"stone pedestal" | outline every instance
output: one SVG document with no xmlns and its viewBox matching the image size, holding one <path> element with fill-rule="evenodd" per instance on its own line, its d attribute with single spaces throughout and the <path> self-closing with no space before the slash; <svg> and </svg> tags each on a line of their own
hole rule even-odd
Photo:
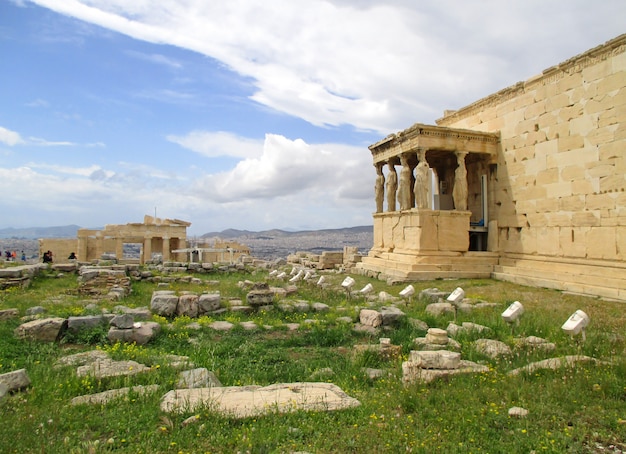
<svg viewBox="0 0 626 454">
<path fill-rule="evenodd" d="M 374 250 L 387 251 L 394 251 L 403 250 L 415 252 L 425 251 L 430 252 L 440 251 L 451 252 L 467 252 L 469 248 L 469 233 L 471 211 L 455 211 L 412 209 L 410 210 L 374 214 Z"/>
</svg>

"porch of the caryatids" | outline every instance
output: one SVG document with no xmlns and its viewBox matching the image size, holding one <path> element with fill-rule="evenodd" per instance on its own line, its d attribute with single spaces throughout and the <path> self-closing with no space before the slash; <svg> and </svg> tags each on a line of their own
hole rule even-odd
<svg viewBox="0 0 626 454">
<path fill-rule="evenodd" d="M 416 207 L 419 209 L 429 209 L 429 179 L 428 177 L 429 167 L 425 157 L 426 153 L 426 148 L 419 148 L 417 151 L 418 164 L 415 169 L 415 177 L 414 190 Z"/>
<path fill-rule="evenodd" d="M 393 158 L 390 158 L 387 163 L 389 170 L 387 178 L 386 186 L 387 204 L 387 211 L 391 212 L 396 211 L 396 194 L 398 186 L 398 180 Z"/>
<path fill-rule="evenodd" d="M 384 162 L 377 162 L 375 165 L 377 174 L 376 178 L 375 187 L 375 193 L 376 213 L 379 213 L 383 212 L 383 208 L 385 185 L 385 177 L 383 171 Z"/>
<path fill-rule="evenodd" d="M 457 160 L 458 165 L 455 171 L 455 177 L 453 191 L 453 197 L 455 209 L 459 211 L 467 211 L 468 201 L 468 191 L 467 172 L 465 162 L 465 158 L 468 153 L 466 152 L 459 151 L 455 153 Z"/>
<path fill-rule="evenodd" d="M 398 194 L 398 201 L 400 206 L 400 210 L 403 211 L 408 210 L 412 208 L 411 182 L 412 178 L 412 173 L 408 161 L 408 157 L 407 153 L 402 153 L 400 156 L 400 161 L 401 167 Z"/>
</svg>

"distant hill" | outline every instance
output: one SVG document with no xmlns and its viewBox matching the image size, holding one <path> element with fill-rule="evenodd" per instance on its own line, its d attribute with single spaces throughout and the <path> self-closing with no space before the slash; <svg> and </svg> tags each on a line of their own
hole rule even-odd
<svg viewBox="0 0 626 454">
<path fill-rule="evenodd" d="M 264 237 L 272 238 L 291 237 L 314 235 L 323 235 L 332 234 L 347 235 L 365 233 L 372 233 L 374 227 L 370 225 L 368 226 L 360 226 L 332 229 L 290 231 L 279 229 L 275 229 L 260 231 L 255 231 L 232 229 L 227 229 L 220 232 L 211 232 L 201 235 L 200 238 L 213 238 L 218 237 L 222 239 L 227 239 L 251 237 L 255 238 Z"/>
<path fill-rule="evenodd" d="M 334 229 L 291 231 L 276 229 L 255 232 L 246 230 L 229 229 L 219 232 L 206 233 L 199 238 L 209 241 L 216 238 L 223 240 L 233 240 L 249 246 L 253 256 L 265 259 L 285 258 L 290 254 L 301 251 L 319 254 L 325 251 L 340 251 L 346 246 L 357 247 L 360 253 L 366 254 L 373 244 L 373 225 Z"/>
<path fill-rule="evenodd" d="M 20 228 L 10 228 L 0 229 L 0 238 L 30 239 L 47 238 L 67 238 L 76 237 L 78 229 L 82 227 L 75 225 L 68 225 L 66 226 L 40 227 Z"/>
</svg>

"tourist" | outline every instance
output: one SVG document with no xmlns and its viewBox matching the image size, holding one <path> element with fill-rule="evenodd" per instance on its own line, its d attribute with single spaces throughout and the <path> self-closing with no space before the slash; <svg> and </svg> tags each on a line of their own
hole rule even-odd
<svg viewBox="0 0 626 454">
<path fill-rule="evenodd" d="M 43 262 L 46 263 L 52 263 L 53 259 L 52 253 L 49 249 L 48 251 L 44 252 L 43 257 Z"/>
<path fill-rule="evenodd" d="M 76 254 L 74 253 L 76 252 L 71 252 L 71 253 L 68 258 L 70 260 L 76 260 L 77 258 Z"/>
<path fill-rule="evenodd" d="M 22 249 L 21 254 L 21 261 L 25 262 L 26 260 L 26 255 L 24 251 Z"/>
</svg>

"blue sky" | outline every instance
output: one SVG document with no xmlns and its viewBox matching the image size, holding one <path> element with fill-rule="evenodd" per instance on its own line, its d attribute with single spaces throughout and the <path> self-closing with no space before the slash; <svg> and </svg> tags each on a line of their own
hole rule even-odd
<svg viewBox="0 0 626 454">
<path fill-rule="evenodd" d="M 626 1 L 600 0 L 594 3 L 578 0 L 424 0 L 326 0 L 207 1 L 203 0 L 0 0 L 0 228 L 77 224 L 84 227 L 142 221 L 145 214 L 190 221 L 191 236 L 231 227 L 255 230 L 274 228 L 316 229 L 372 224 L 374 171 L 367 146 L 416 122 L 433 124 L 445 109 L 456 109 L 513 84 L 625 32 Z"/>
</svg>

